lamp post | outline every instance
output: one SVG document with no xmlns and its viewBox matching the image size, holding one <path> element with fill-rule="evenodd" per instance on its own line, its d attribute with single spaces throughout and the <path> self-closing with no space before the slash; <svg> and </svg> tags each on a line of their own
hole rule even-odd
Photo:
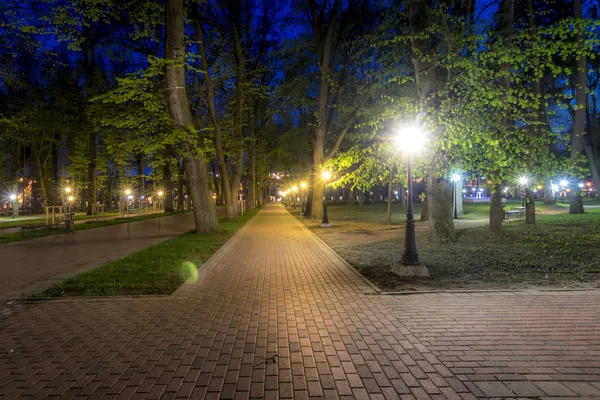
<svg viewBox="0 0 600 400">
<path fill-rule="evenodd" d="M 528 182 L 528 178 L 524 176 L 520 176 L 522 177 L 519 177 L 519 183 L 523 190 L 522 203 L 522 207 L 525 207 L 525 192 Z"/>
<path fill-rule="evenodd" d="M 307 185 L 306 182 L 302 182 L 300 185 L 302 190 L 301 191 L 301 205 L 302 203 L 301 215 L 304 215 L 305 211 L 304 205 L 306 189 Z"/>
<path fill-rule="evenodd" d="M 560 184 L 562 188 L 561 195 L 561 204 L 564 204 L 564 197 L 566 197 L 562 194 L 565 193 L 566 196 L 566 189 L 568 185 L 568 181 L 564 179 L 560 181 Z"/>
<path fill-rule="evenodd" d="M 400 275 L 410 275 L 429 276 L 427 269 L 420 264 L 417 250 L 414 218 L 413 209 L 413 175 L 412 167 L 413 155 L 417 152 L 424 146 L 425 138 L 419 126 L 415 124 L 401 128 L 396 138 L 396 145 L 407 157 L 407 170 L 408 186 L 406 218 L 404 246 L 401 261 L 401 265 L 393 270 Z"/>
<path fill-rule="evenodd" d="M 294 200 L 293 209 L 296 209 L 296 204 L 297 196 L 296 194 L 298 190 L 298 187 L 294 185 L 292 188 L 293 196 L 294 196 Z"/>
<path fill-rule="evenodd" d="M 12 205 L 12 219 L 15 219 L 15 206 L 17 202 L 17 195 L 15 194 L 10 194 L 9 198 L 10 198 Z"/>
<path fill-rule="evenodd" d="M 324 182 L 324 188 L 323 217 L 322 222 L 320 226 L 326 228 L 331 226 L 328 219 L 327 206 L 328 202 L 327 201 L 327 194 L 326 192 L 327 182 L 330 178 L 332 174 L 328 171 L 323 171 L 322 174 L 322 178 Z"/>
<path fill-rule="evenodd" d="M 453 218 L 458 220 L 457 203 L 456 199 L 457 195 L 457 190 L 456 186 L 458 181 L 461 179 L 461 175 L 460 175 L 456 173 L 452 175 L 453 183 L 453 191 L 452 189 L 453 197 Z"/>
</svg>

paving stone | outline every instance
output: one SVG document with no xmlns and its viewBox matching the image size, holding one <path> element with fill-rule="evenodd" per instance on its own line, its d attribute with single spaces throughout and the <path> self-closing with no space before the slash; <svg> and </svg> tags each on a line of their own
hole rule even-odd
<svg viewBox="0 0 600 400">
<path fill-rule="evenodd" d="M 407 296 L 379 296 L 359 275 L 279 205 L 268 205 L 202 267 L 195 282 L 185 283 L 174 296 L 101 300 L 64 300 L 0 305 L 0 398 L 14 398 L 192 398 L 265 399 L 269 398 L 322 399 L 451 399 L 552 397 L 597 398 L 600 391 L 599 291 L 418 294 Z"/>
</svg>

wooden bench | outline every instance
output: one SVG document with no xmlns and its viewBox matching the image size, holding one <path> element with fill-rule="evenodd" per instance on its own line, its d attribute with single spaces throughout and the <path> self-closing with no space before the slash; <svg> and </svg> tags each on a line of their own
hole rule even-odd
<svg viewBox="0 0 600 400">
<path fill-rule="evenodd" d="M 512 219 L 516 219 L 523 218 L 525 214 L 525 208 L 523 207 L 519 207 L 511 210 L 504 210 L 504 221 L 506 221 Z"/>
</svg>

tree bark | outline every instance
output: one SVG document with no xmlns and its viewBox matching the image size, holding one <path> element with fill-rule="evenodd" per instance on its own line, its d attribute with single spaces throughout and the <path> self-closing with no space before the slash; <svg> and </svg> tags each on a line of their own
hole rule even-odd
<svg viewBox="0 0 600 400">
<path fill-rule="evenodd" d="M 533 193 L 529 188 L 527 189 L 526 190 L 526 208 L 525 210 L 526 224 L 535 224 L 536 222 L 535 207 L 535 202 Z"/>
<path fill-rule="evenodd" d="M 184 17 L 183 0 L 166 0 L 165 12 L 166 18 L 165 59 L 172 61 L 166 68 L 165 75 L 165 91 L 169 113 L 175 124 L 193 131 L 193 118 L 191 113 L 185 88 L 185 69 L 183 57 L 185 53 L 184 32 Z M 215 208 L 208 190 L 208 173 L 206 164 L 198 159 L 189 148 L 190 152 L 185 158 L 184 165 L 188 181 L 188 191 L 194 205 L 193 211 L 197 233 L 218 232 L 219 230 Z"/>
<path fill-rule="evenodd" d="M 585 115 L 587 95 L 586 91 L 587 87 L 587 73 L 586 58 L 585 54 L 581 54 L 577 60 L 576 73 L 575 99 L 576 101 L 574 115 L 573 119 L 571 156 L 573 161 L 583 152 L 584 146 L 584 141 Z M 575 20 L 580 23 L 583 19 L 582 14 L 582 4 L 581 0 L 573 0 L 573 9 Z M 578 33 L 576 36 L 577 45 L 582 53 L 585 48 L 585 39 L 583 35 Z"/>
<path fill-rule="evenodd" d="M 554 194 L 552 188 L 552 181 L 550 178 L 546 178 L 544 182 L 544 196 L 543 200 L 544 204 L 554 204 Z"/>
<path fill-rule="evenodd" d="M 502 225 L 504 217 L 504 213 L 502 203 L 502 192 L 503 194 L 502 184 L 495 184 L 492 188 L 490 203 L 490 210 L 489 229 L 493 231 L 498 232 L 502 231 Z"/>
<path fill-rule="evenodd" d="M 213 137 L 223 184 L 222 187 L 224 198 L 227 219 L 231 220 L 237 218 L 237 209 L 235 206 L 235 199 L 232 193 L 230 184 L 229 169 L 226 161 L 224 152 L 221 125 L 217 115 L 214 89 L 208 66 L 207 55 L 203 38 L 203 32 L 199 14 L 196 5 L 192 5 L 192 15 L 194 22 L 194 29 L 198 45 L 199 53 L 204 74 L 204 78 L 206 89 L 206 98 L 210 116 L 214 131 Z"/>
<path fill-rule="evenodd" d="M 178 211 L 183 212 L 184 210 L 184 167 L 179 165 L 178 169 L 177 194 L 177 207 Z"/>
<path fill-rule="evenodd" d="M 502 222 L 504 217 L 504 213 L 502 205 L 502 184 L 496 184 L 492 190 L 492 197 L 490 203 L 490 218 L 489 229 L 493 231 L 502 231 Z M 503 35 L 504 44 L 508 45 L 512 44 L 514 13 L 514 0 L 503 0 Z M 502 101 L 507 101 L 511 85 L 511 78 L 510 76 L 511 66 L 508 62 L 502 63 L 502 71 L 501 84 L 503 87 Z M 509 124 L 507 120 L 505 124 Z"/>
<path fill-rule="evenodd" d="M 163 181 L 162 185 L 164 189 L 163 190 L 165 204 L 164 202 L 164 212 L 174 212 L 173 201 L 173 187 L 172 176 L 170 167 L 169 163 L 166 159 L 163 165 Z"/>
<path fill-rule="evenodd" d="M 388 187 L 387 211 L 387 216 L 386 220 L 387 224 L 391 225 L 392 211 L 392 191 L 393 187 L 394 167 L 390 168 L 390 173 Z"/>
<path fill-rule="evenodd" d="M 432 239 L 437 242 L 443 242 L 454 241 L 455 237 L 454 221 L 452 215 L 452 189 L 450 185 L 440 178 L 433 183 L 433 190 L 429 196 L 432 203 L 429 226 L 429 232 Z"/>
<path fill-rule="evenodd" d="M 570 201 L 569 214 L 580 214 L 584 213 L 583 200 L 580 194 L 576 194 Z"/>
</svg>

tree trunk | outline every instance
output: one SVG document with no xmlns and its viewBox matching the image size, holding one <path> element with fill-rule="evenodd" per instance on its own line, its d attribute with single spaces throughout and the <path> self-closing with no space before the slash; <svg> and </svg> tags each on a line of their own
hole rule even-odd
<svg viewBox="0 0 600 400">
<path fill-rule="evenodd" d="M 527 189 L 526 190 L 526 208 L 525 210 L 526 224 L 535 224 L 536 222 L 535 207 L 535 202 L 533 194 L 533 193 L 529 188 Z"/>
<path fill-rule="evenodd" d="M 583 200 L 580 194 L 576 194 L 570 201 L 569 214 L 580 214 L 584 213 Z"/>
<path fill-rule="evenodd" d="M 167 65 L 165 73 L 165 92 L 170 115 L 174 123 L 186 129 L 193 130 L 193 118 L 191 113 L 185 88 L 185 70 L 184 57 L 185 53 L 184 32 L 184 17 L 183 0 L 166 0 L 165 12 L 166 18 L 165 59 L 175 61 Z M 217 232 L 219 231 L 215 208 L 208 190 L 208 174 L 206 164 L 191 153 L 185 157 L 184 164 L 188 180 L 188 191 L 194 206 L 194 216 L 196 228 L 196 233 Z"/>
<path fill-rule="evenodd" d="M 88 136 L 88 191 L 87 196 L 88 202 L 87 211 L 87 215 L 93 215 L 93 208 L 96 203 L 97 197 L 97 189 L 96 168 L 97 164 L 96 157 L 96 134 L 94 130 L 90 127 L 87 128 L 89 129 Z"/>
<path fill-rule="evenodd" d="M 256 206 L 256 150 L 253 145 L 251 151 L 250 168 L 250 172 L 247 180 L 248 192 L 247 205 L 248 211 L 252 211 Z"/>
<path fill-rule="evenodd" d="M 462 216 L 463 214 L 463 195 L 462 190 L 463 186 L 463 182 L 462 178 L 457 181 L 454 182 L 454 195 L 455 199 L 456 213 L 457 216 Z"/>
<path fill-rule="evenodd" d="M 571 154 L 573 162 L 583 151 L 584 147 L 584 140 L 585 116 L 587 93 L 586 95 L 587 83 L 587 75 L 586 58 L 585 54 L 581 54 L 577 60 L 576 73 L 576 77 L 575 98 L 576 102 L 573 120 L 572 137 L 572 150 Z M 581 0 L 573 0 L 573 8 L 574 16 L 576 21 L 582 21 L 582 4 Z M 577 45 L 582 53 L 585 47 L 585 39 L 583 35 L 579 33 L 576 35 Z"/>
<path fill-rule="evenodd" d="M 224 195 L 226 214 L 227 219 L 231 220 L 237 218 L 237 209 L 234 205 L 236 200 L 233 196 L 230 185 L 229 168 L 225 158 L 224 150 L 222 140 L 221 124 L 218 118 L 215 102 L 215 95 L 208 65 L 206 50 L 204 44 L 202 27 L 196 4 L 192 5 L 192 15 L 194 22 L 194 29 L 198 45 L 204 75 L 206 99 L 212 124 L 214 129 L 214 142 L 223 183 L 222 188 Z"/>
<path fill-rule="evenodd" d="M 455 237 L 454 223 L 452 215 L 452 188 L 446 181 L 439 179 L 433 182 L 433 190 L 429 196 L 432 204 L 429 226 L 429 231 L 431 239 L 436 242 L 444 242 L 453 241 Z"/>
<path fill-rule="evenodd" d="M 184 168 L 183 166 L 179 166 L 178 172 L 177 193 L 177 207 L 178 211 L 183 212 L 184 210 Z"/>
<path fill-rule="evenodd" d="M 552 180 L 548 177 L 544 182 L 544 198 L 543 200 L 544 204 L 554 204 L 554 194 L 552 188 Z"/>
<path fill-rule="evenodd" d="M 354 205 L 355 203 L 355 189 L 354 189 L 350 186 L 348 190 L 348 198 L 347 198 L 349 206 L 350 205 Z"/>
<path fill-rule="evenodd" d="M 502 231 L 502 225 L 504 217 L 504 212 L 502 204 L 502 196 L 503 190 L 501 184 L 495 184 L 492 188 L 490 203 L 490 210 L 489 229 L 493 231 L 498 232 Z"/>
<path fill-rule="evenodd" d="M 402 208 L 406 208 L 406 189 L 403 184 L 404 183 L 400 183 L 399 186 L 399 197 L 400 203 Z"/>
<path fill-rule="evenodd" d="M 139 182 L 138 193 L 139 193 L 139 197 L 144 196 L 146 195 L 145 190 L 144 164 L 144 155 L 140 153 L 140 154 L 137 155 L 137 170 Z"/>
<path fill-rule="evenodd" d="M 431 209 L 430 194 L 433 190 L 432 180 L 430 176 L 427 177 L 426 185 L 425 196 L 424 200 L 421 200 L 422 210 L 420 221 L 424 222 L 430 220 L 430 213 Z M 409 195 L 413 196 L 415 193 L 408 194 L 407 192 L 407 196 Z"/>
<path fill-rule="evenodd" d="M 380 204 L 381 202 L 381 186 L 379 183 L 372 188 L 371 203 L 374 204 Z"/>
<path fill-rule="evenodd" d="M 173 201 L 173 189 L 172 176 L 170 166 L 167 160 L 163 165 L 163 181 L 162 185 L 164 189 L 164 212 L 174 212 Z"/>
<path fill-rule="evenodd" d="M 387 211 L 387 217 L 386 222 L 391 225 L 392 211 L 392 195 L 393 183 L 394 171 L 393 167 L 391 168 L 390 169 L 390 173 L 388 187 Z"/>
<path fill-rule="evenodd" d="M 364 193 L 363 191 L 359 191 L 358 194 L 358 202 L 360 207 L 363 207 L 364 205 Z"/>
</svg>

